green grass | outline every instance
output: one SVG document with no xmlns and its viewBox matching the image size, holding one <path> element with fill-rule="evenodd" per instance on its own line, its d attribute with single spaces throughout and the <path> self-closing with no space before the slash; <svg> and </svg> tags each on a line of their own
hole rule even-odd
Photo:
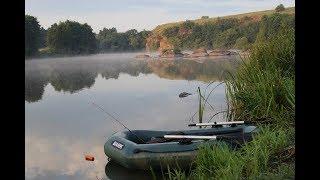
<svg viewBox="0 0 320 180">
<path fill-rule="evenodd" d="M 243 60 L 243 64 L 235 75 L 230 76 L 226 83 L 228 100 L 231 107 L 228 116 L 232 120 L 249 120 L 257 123 L 260 131 L 256 134 L 251 142 L 247 143 L 239 149 L 235 150 L 225 145 L 212 147 L 205 145 L 199 149 L 194 169 L 190 172 L 179 170 L 173 170 L 169 171 L 169 179 L 262 179 L 294 179 L 295 159 L 294 155 L 295 143 L 295 132 L 294 128 L 295 114 L 295 45 L 294 30 L 285 30 L 266 42 L 255 45 L 249 57 Z M 199 105 L 200 112 L 203 106 Z M 267 125 L 263 124 L 268 121 Z M 201 93 L 199 89 L 199 97 Z"/>
<path fill-rule="evenodd" d="M 259 122 L 268 122 L 286 125 L 294 125 L 295 109 L 295 47 L 294 30 L 287 30 L 274 38 L 269 42 L 256 45 L 250 57 L 244 60 L 243 64 L 236 75 L 227 81 L 228 99 L 232 106 L 233 111 L 231 112 L 232 116 L 238 119 L 249 120 Z"/>
<path fill-rule="evenodd" d="M 294 179 L 294 157 L 292 154 L 289 156 L 283 156 L 286 148 L 294 145 L 294 129 L 292 128 L 287 129 L 276 127 L 264 126 L 260 128 L 261 131 L 253 138 L 255 139 L 239 149 L 235 150 L 226 145 L 213 146 L 203 145 L 199 151 L 195 163 L 197 167 L 189 173 L 180 170 L 170 169 L 167 175 L 168 179 L 221 179 L 225 180 L 236 179 L 280 179 L 285 178 L 290 179 Z"/>
</svg>

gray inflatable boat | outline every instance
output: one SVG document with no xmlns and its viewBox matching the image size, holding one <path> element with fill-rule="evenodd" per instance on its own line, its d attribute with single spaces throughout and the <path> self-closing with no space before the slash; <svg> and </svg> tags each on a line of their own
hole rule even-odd
<svg viewBox="0 0 320 180">
<path fill-rule="evenodd" d="M 136 169 L 150 170 L 150 168 L 155 169 L 171 167 L 178 167 L 183 168 L 190 167 L 190 165 L 194 160 L 199 146 L 203 144 L 212 144 L 210 145 L 225 143 L 235 148 L 247 141 L 251 141 L 253 133 L 257 132 L 257 128 L 254 126 L 242 124 L 223 125 L 215 124 L 216 125 L 209 124 L 213 127 L 193 130 L 173 131 L 136 130 L 119 132 L 111 136 L 104 145 L 104 151 L 107 157 L 108 157 L 119 164 L 127 168 Z M 193 124 L 190 126 L 201 126 L 201 124 Z M 202 126 L 209 126 L 206 124 Z"/>
</svg>

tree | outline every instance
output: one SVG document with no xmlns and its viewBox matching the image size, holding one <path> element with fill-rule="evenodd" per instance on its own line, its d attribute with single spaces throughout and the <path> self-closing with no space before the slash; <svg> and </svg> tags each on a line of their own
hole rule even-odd
<svg viewBox="0 0 320 180">
<path fill-rule="evenodd" d="M 31 56 L 37 54 L 40 43 L 40 26 L 38 20 L 37 22 L 37 18 L 29 15 L 25 15 L 25 56 Z"/>
<path fill-rule="evenodd" d="M 189 20 L 186 20 L 186 21 L 182 23 L 181 28 L 186 29 L 188 30 L 193 28 L 196 24 L 193 22 Z"/>
<path fill-rule="evenodd" d="M 110 50 L 112 45 L 113 44 L 115 43 L 115 39 L 116 39 L 117 32 L 116 28 L 112 28 L 108 29 L 106 28 L 102 28 L 104 29 L 100 30 L 97 36 L 99 47 L 100 51 Z"/>
<path fill-rule="evenodd" d="M 244 50 L 248 49 L 249 43 L 247 38 L 246 37 L 242 37 L 240 38 L 239 38 L 236 40 L 235 47 L 239 49 L 244 49 Z"/>
<path fill-rule="evenodd" d="M 146 47 L 146 40 L 151 33 L 151 31 L 144 30 L 138 33 L 140 38 L 140 45 L 141 49 Z"/>
<path fill-rule="evenodd" d="M 228 29 L 224 31 L 220 34 L 219 35 L 216 39 L 215 44 L 218 47 L 226 48 L 232 47 L 235 43 L 239 36 L 239 33 L 233 28 L 229 28 L 231 29 Z"/>
<path fill-rule="evenodd" d="M 42 27 L 40 29 L 40 37 L 39 44 L 39 48 L 43 48 L 47 46 L 46 43 L 46 35 L 47 31 Z"/>
<path fill-rule="evenodd" d="M 174 26 L 172 27 L 166 28 L 163 33 L 163 35 L 167 37 L 168 38 L 177 36 L 179 31 L 179 27 L 178 26 Z"/>
<path fill-rule="evenodd" d="M 275 12 L 280 12 L 285 10 L 285 8 L 283 4 L 278 5 L 275 9 L 277 11 Z"/>
<path fill-rule="evenodd" d="M 130 49 L 139 49 L 140 47 L 140 38 L 138 34 L 138 31 L 136 29 L 132 29 L 125 32 L 125 33 L 128 38 Z"/>
<path fill-rule="evenodd" d="M 135 31 L 130 31 L 126 32 L 129 34 L 123 33 L 118 33 L 116 29 L 117 28 L 113 28 L 107 29 L 109 28 L 104 28 L 104 29 L 99 31 L 99 33 L 97 37 L 99 44 L 99 49 L 102 51 L 119 51 L 128 49 L 129 46 L 130 48 L 130 43 L 128 39 L 128 35 L 131 34 L 131 35 L 135 34 Z"/>
<path fill-rule="evenodd" d="M 135 29 L 131 29 L 127 31 L 124 33 L 118 33 L 115 27 L 110 29 L 105 28 L 102 30 L 100 30 L 98 35 L 97 36 L 98 43 L 99 45 L 99 49 L 102 51 L 116 51 L 135 50 L 139 50 L 145 48 L 146 40 L 146 39 L 150 33 L 150 31 L 146 31 L 144 30 L 140 32 L 139 32 Z"/>
<path fill-rule="evenodd" d="M 66 20 L 68 21 L 53 24 L 47 31 L 47 39 L 48 47 L 56 53 L 63 54 L 88 54 L 96 52 L 96 39 L 91 27 L 87 24 L 81 24 L 77 22 Z"/>
<path fill-rule="evenodd" d="M 201 19 L 208 19 L 210 17 L 208 16 L 202 16 Z"/>
</svg>

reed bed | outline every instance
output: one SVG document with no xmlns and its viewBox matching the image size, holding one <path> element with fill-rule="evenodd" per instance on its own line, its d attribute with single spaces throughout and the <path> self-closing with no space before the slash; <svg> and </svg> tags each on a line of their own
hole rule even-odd
<svg viewBox="0 0 320 180">
<path fill-rule="evenodd" d="M 227 97 L 232 107 L 231 106 L 232 111 L 230 113 L 232 118 L 254 121 L 258 123 L 265 123 L 263 122 L 274 123 L 284 125 L 294 125 L 295 109 L 295 45 L 294 30 L 287 30 L 281 33 L 269 42 L 257 44 L 252 51 L 251 56 L 243 60 L 242 66 L 235 75 L 231 75 L 227 83 Z"/>
</svg>

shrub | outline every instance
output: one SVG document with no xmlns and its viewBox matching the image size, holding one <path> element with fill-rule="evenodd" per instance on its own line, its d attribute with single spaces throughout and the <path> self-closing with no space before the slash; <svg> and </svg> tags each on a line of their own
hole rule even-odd
<svg viewBox="0 0 320 180">
<path fill-rule="evenodd" d="M 285 10 L 285 8 L 283 4 L 278 5 L 275 9 L 277 11 L 275 12 L 280 12 Z"/>
<path fill-rule="evenodd" d="M 248 49 L 249 45 L 248 39 L 246 37 L 242 37 L 240 38 L 239 38 L 236 40 L 235 47 L 239 49 L 244 49 L 244 50 Z"/>
</svg>

